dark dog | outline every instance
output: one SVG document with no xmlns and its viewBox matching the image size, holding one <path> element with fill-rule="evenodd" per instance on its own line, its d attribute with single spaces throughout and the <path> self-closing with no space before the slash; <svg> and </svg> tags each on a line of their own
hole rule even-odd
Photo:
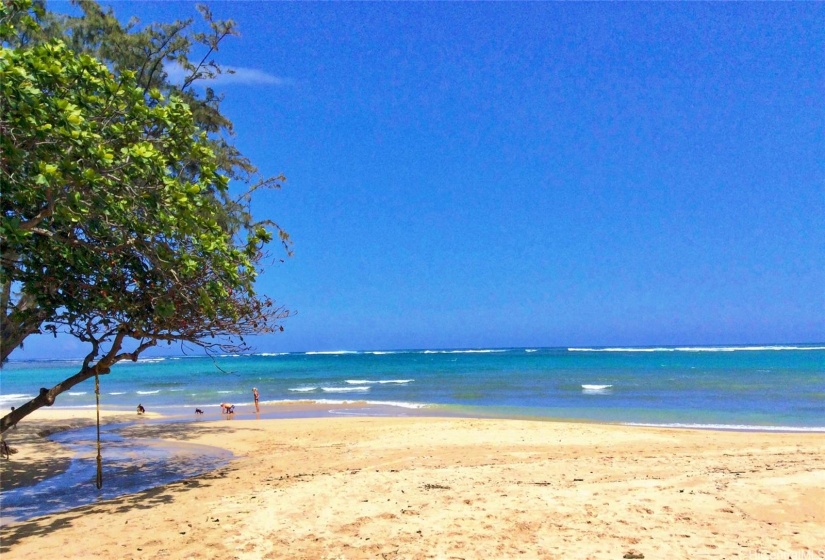
<svg viewBox="0 0 825 560">
<path fill-rule="evenodd" d="M 0 457 L 4 457 L 9 460 L 11 454 L 17 453 L 17 449 L 9 446 L 5 440 L 0 441 Z"/>
<path fill-rule="evenodd" d="M 196 407 L 195 412 L 196 414 L 201 415 L 205 413 L 200 409 Z"/>
<path fill-rule="evenodd" d="M 4 441 L 0 441 L 0 458 L 6 458 L 6 459 L 10 458 L 10 448 L 6 442 Z"/>
<path fill-rule="evenodd" d="M 145 413 L 145 409 L 140 403 L 137 407 L 137 414 L 143 414 Z"/>
</svg>

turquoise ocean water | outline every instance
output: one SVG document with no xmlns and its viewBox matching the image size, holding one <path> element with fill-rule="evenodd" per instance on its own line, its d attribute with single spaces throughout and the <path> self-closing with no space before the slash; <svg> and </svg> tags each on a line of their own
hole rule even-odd
<svg viewBox="0 0 825 560">
<path fill-rule="evenodd" d="M 221 419 L 218 403 L 231 402 L 238 408 L 233 420 L 255 419 L 250 389 L 258 387 L 263 405 L 260 417 L 337 415 L 455 415 L 557 419 L 747 430 L 825 432 L 825 344 L 743 347 L 593 348 L 537 348 L 266 354 L 240 356 L 156 358 L 118 365 L 101 380 L 101 406 L 133 413 L 138 403 L 172 418 L 163 422 L 193 422 Z M 110 424 L 102 428 L 104 487 L 95 489 L 95 428 L 53 434 L 50 438 L 75 451 L 68 470 L 31 487 L 2 490 L 0 522 L 20 521 L 145 490 L 222 467 L 232 455 L 219 448 L 124 435 L 124 424 Z M 0 402 L 1 407 L 19 406 L 43 387 L 50 387 L 77 371 L 80 363 L 68 361 L 8 362 L 1 371 Z M 93 407 L 95 402 L 92 379 L 59 396 L 55 407 Z M 302 403 L 313 406 L 279 407 L 272 404 Z M 153 424 L 153 419 L 135 417 L 134 422 Z M 204 416 L 195 416 L 194 408 L 204 409 Z"/>
<path fill-rule="evenodd" d="M 379 409 L 405 415 L 414 412 L 571 419 L 673 426 L 698 426 L 743 429 L 825 431 L 825 345 L 627 348 L 533 348 L 262 354 L 238 356 L 154 358 L 116 365 L 111 374 L 101 377 L 101 406 L 132 411 L 139 402 L 149 410 L 170 414 L 193 412 L 196 407 L 213 414 L 221 402 L 232 402 L 240 412 L 252 409 L 251 387 L 258 387 L 263 403 L 306 402 L 334 406 L 339 403 L 361 403 L 364 414 Z M 1 407 L 19 406 L 43 387 L 49 387 L 78 370 L 79 362 L 63 361 L 8 362 L 3 368 L 0 401 Z M 55 407 L 94 407 L 94 383 L 90 380 L 59 396 Z"/>
</svg>

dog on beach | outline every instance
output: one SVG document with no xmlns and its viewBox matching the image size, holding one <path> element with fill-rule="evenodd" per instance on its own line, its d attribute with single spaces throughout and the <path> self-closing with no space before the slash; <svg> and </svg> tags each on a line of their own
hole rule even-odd
<svg viewBox="0 0 825 560">
<path fill-rule="evenodd" d="M 196 414 L 201 415 L 205 413 L 200 409 L 196 407 L 195 412 Z"/>
<path fill-rule="evenodd" d="M 11 454 L 17 453 L 18 450 L 9 446 L 5 440 L 1 440 L 0 443 L 0 457 L 4 458 L 9 459 Z"/>
<path fill-rule="evenodd" d="M 145 413 L 145 409 L 140 403 L 137 407 L 137 414 L 143 414 Z"/>
</svg>

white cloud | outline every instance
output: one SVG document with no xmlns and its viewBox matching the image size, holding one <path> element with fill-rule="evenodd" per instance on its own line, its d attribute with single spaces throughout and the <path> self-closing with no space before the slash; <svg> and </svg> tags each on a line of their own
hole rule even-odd
<svg viewBox="0 0 825 560">
<path fill-rule="evenodd" d="M 202 79 L 197 82 L 202 85 L 222 85 L 226 86 L 237 85 L 264 85 L 287 86 L 294 82 L 290 79 L 284 78 L 253 68 L 223 66 L 224 73 L 211 79 Z M 181 83 L 187 74 L 181 66 L 176 63 L 170 63 L 165 66 L 169 81 L 173 83 Z"/>
<path fill-rule="evenodd" d="M 252 85 L 256 84 L 265 85 L 277 85 L 282 86 L 291 84 L 292 80 L 276 76 L 256 69 L 239 67 L 232 68 L 227 66 L 227 69 L 234 70 L 233 74 L 226 73 L 217 77 L 214 81 L 224 84 L 239 84 Z"/>
</svg>

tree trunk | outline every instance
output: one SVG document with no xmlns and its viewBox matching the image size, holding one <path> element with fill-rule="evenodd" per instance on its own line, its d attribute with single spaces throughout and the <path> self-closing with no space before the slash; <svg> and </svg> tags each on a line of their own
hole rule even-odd
<svg viewBox="0 0 825 560">
<path fill-rule="evenodd" d="M 84 367 L 81 371 L 59 383 L 50 389 L 41 388 L 39 395 L 18 408 L 16 408 L 0 420 L 0 434 L 5 433 L 9 429 L 16 425 L 19 421 L 41 407 L 53 405 L 57 396 L 78 384 L 92 377 L 97 373 L 101 375 L 109 373 L 110 369 L 107 367 L 103 367 L 99 363 L 91 367 Z"/>
</svg>

